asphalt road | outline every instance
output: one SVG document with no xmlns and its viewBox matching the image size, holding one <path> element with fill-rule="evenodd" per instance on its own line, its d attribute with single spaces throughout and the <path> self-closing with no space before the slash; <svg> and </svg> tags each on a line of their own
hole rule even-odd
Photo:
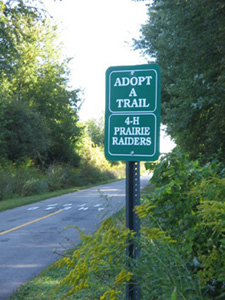
<svg viewBox="0 0 225 300">
<path fill-rule="evenodd" d="M 37 275 L 53 262 L 58 259 L 60 254 L 76 245 L 79 241 L 79 233 L 73 228 L 64 229 L 67 226 L 76 225 L 87 233 L 92 233 L 96 230 L 103 218 L 112 214 L 121 208 L 125 205 L 125 180 L 99 186 L 72 193 L 42 201 L 37 203 L 20 207 L 0 213 L 0 300 L 6 299 L 22 284 L 27 282 Z M 148 183 L 150 176 L 145 175 L 141 177 L 141 189 Z"/>
</svg>

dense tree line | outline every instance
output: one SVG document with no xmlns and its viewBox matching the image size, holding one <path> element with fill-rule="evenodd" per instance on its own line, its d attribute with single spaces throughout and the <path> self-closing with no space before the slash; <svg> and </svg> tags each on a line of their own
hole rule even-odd
<svg viewBox="0 0 225 300">
<path fill-rule="evenodd" d="M 14 161 L 29 158 L 39 164 L 48 164 L 57 161 L 65 162 L 78 163 L 78 156 L 74 150 L 81 133 L 77 124 L 78 120 L 79 99 L 77 90 L 71 90 L 68 85 L 69 75 L 68 58 L 63 57 L 60 44 L 57 35 L 57 27 L 51 23 L 46 13 L 37 6 L 38 1 L 21 1 L 0 1 L 0 97 L 0 158 Z"/>
<path fill-rule="evenodd" d="M 190 153 L 192 158 L 196 158 L 200 153 L 207 160 L 216 154 L 220 159 L 224 161 L 224 157 L 221 152 L 225 149 L 225 106 L 224 95 L 225 81 L 224 83 L 225 65 L 224 61 L 225 53 L 225 6 L 223 1 L 199 0 L 194 1 L 186 0 L 155 0 L 149 10 L 149 20 L 142 28 L 142 37 L 140 41 L 136 41 L 136 46 L 142 49 L 158 62 L 162 70 L 162 120 L 167 126 L 168 132 L 183 151 Z"/>
</svg>

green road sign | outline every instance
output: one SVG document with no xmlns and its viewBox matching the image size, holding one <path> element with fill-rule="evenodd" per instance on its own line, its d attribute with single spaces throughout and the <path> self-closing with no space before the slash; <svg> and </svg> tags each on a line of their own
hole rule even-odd
<svg viewBox="0 0 225 300">
<path fill-rule="evenodd" d="M 153 161 L 158 159 L 159 153 L 159 139 L 160 117 L 160 67 L 156 64 L 150 64 L 146 65 L 126 66 L 110 67 L 106 72 L 106 104 L 105 127 L 105 155 L 108 160 L 139 161 Z"/>
</svg>

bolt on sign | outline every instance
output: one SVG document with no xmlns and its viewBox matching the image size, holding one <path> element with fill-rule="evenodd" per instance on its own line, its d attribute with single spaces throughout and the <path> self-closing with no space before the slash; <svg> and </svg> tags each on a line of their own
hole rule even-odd
<svg viewBox="0 0 225 300">
<path fill-rule="evenodd" d="M 106 101 L 105 124 L 105 155 L 108 160 L 114 161 L 118 160 L 129 161 L 154 161 L 158 159 L 159 153 L 160 110 L 160 67 L 156 64 L 146 64 L 148 65 L 122 66 L 109 67 L 106 72 Z"/>
</svg>

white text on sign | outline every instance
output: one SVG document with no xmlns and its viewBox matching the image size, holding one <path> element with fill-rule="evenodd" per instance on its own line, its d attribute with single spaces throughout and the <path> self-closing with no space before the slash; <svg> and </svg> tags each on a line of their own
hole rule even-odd
<svg viewBox="0 0 225 300">
<path fill-rule="evenodd" d="M 136 86 L 136 85 L 140 86 L 145 83 L 145 85 L 150 85 L 151 83 L 152 76 L 141 76 L 135 77 L 135 76 L 130 78 L 126 77 L 121 77 L 123 78 L 118 77 L 116 78 L 114 86 L 129 86 L 127 85 Z"/>
<path fill-rule="evenodd" d="M 150 106 L 151 105 L 146 103 L 146 99 L 145 98 L 141 98 L 139 99 L 132 99 L 134 100 L 128 99 L 117 99 L 116 102 L 118 104 L 118 108 L 146 108 Z"/>
<path fill-rule="evenodd" d="M 144 127 L 146 126 L 138 127 L 127 127 L 123 126 L 119 127 L 115 126 L 113 135 L 112 140 L 112 145 L 120 145 L 127 146 L 125 145 L 142 146 L 150 146 L 151 144 L 150 132 L 151 133 L 150 127 Z M 138 126 L 140 125 L 140 117 L 133 116 L 135 117 L 126 117 L 124 123 L 129 126 L 129 125 Z"/>
</svg>

